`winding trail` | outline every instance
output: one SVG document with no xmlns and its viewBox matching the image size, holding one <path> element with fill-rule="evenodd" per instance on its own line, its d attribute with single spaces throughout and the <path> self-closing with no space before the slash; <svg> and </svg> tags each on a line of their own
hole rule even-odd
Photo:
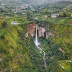
<svg viewBox="0 0 72 72">
<path fill-rule="evenodd" d="M 44 66 L 47 67 L 45 55 L 47 53 L 43 51 L 45 50 L 43 50 L 38 46 L 36 46 L 36 48 L 43 52 L 44 56 L 43 58 L 44 60 Z"/>
<path fill-rule="evenodd" d="M 37 49 L 38 49 L 43 52 L 44 56 L 43 58 L 44 60 L 44 66 L 46 67 L 47 66 L 45 56 L 46 53 L 43 51 L 45 50 L 43 50 L 39 47 L 40 43 L 38 42 L 37 33 L 37 23 L 36 26 L 36 34 L 34 43 L 35 43 Z"/>
</svg>

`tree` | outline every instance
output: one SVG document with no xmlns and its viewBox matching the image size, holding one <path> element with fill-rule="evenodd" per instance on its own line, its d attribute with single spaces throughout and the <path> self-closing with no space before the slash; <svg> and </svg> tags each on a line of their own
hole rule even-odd
<svg viewBox="0 0 72 72">
<path fill-rule="evenodd" d="M 1 7 L 0 9 L 1 13 L 4 12 L 4 11 Z"/>
<path fill-rule="evenodd" d="M 30 12 L 27 12 L 27 20 L 29 20 L 30 16 Z"/>
<path fill-rule="evenodd" d="M 49 17 L 51 17 L 51 13 L 49 12 L 48 11 Z"/>
<path fill-rule="evenodd" d="M 63 13 L 63 17 L 66 17 L 66 13 L 64 11 Z"/>
<path fill-rule="evenodd" d="M 6 23 L 5 21 L 1 23 L 1 26 L 6 27 L 7 27 L 7 21 Z"/>
<path fill-rule="evenodd" d="M 29 11 L 31 9 L 29 5 L 28 8 Z"/>
</svg>

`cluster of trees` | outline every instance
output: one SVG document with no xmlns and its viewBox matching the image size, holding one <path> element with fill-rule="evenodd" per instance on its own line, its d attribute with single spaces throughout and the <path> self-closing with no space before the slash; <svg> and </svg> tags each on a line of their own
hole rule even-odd
<svg viewBox="0 0 72 72">
<path fill-rule="evenodd" d="M 1 7 L 0 10 L 1 14 L 2 13 L 7 11 L 4 11 Z"/>
<path fill-rule="evenodd" d="M 3 21 L 1 24 L 1 26 L 6 27 L 7 27 L 7 22 Z"/>
<path fill-rule="evenodd" d="M 61 68 L 58 62 L 60 60 L 69 60 L 71 55 L 69 54 L 71 53 L 66 52 L 64 55 L 59 49 L 60 45 L 53 42 L 52 41 L 49 36 L 48 40 L 43 37 L 40 37 L 41 44 L 44 49 L 44 50 L 46 53 L 46 58 L 47 68 L 44 69 L 47 70 L 49 72 L 61 72 L 62 69 Z"/>
<path fill-rule="evenodd" d="M 72 26 L 68 25 L 64 25 L 60 24 L 61 25 L 53 24 L 55 25 L 51 24 L 49 25 L 50 27 L 50 31 L 56 34 L 56 35 L 53 36 L 55 37 L 51 37 L 51 40 L 54 42 L 61 48 L 66 52 L 63 58 L 66 59 L 71 59 L 71 53 L 72 55 L 71 50 L 72 52 L 71 45 L 72 47 L 71 42 L 72 44 L 71 40 L 72 34 L 71 36 Z M 59 35 L 58 37 L 56 36 Z"/>
<path fill-rule="evenodd" d="M 59 17 L 71 17 L 71 14 L 69 14 L 65 12 L 64 12 L 60 15 L 59 13 Z"/>
<path fill-rule="evenodd" d="M 49 31 L 48 32 L 52 32 L 54 34 L 54 37 L 51 37 L 49 36 L 49 38 L 46 41 L 45 38 L 40 38 L 40 40 L 42 41 L 42 46 L 47 54 L 46 55 L 47 64 L 49 65 L 50 62 L 52 64 L 53 63 L 53 61 L 56 61 L 57 60 L 58 61 L 58 60 L 69 60 L 69 59 L 72 59 L 71 56 L 72 55 L 71 51 L 72 51 L 71 47 L 72 46 L 71 43 L 72 43 L 71 41 L 72 39 L 71 39 L 72 35 L 71 36 L 72 26 L 71 25 L 63 25 L 61 24 L 59 25 L 59 24 L 51 24 L 47 22 L 44 22 L 44 25 L 43 26 L 45 26 L 47 28 L 49 27 Z M 65 51 L 65 53 L 62 53 L 59 49 L 60 48 Z M 39 24 L 41 27 L 42 25 L 41 25 L 43 23 L 43 21 L 41 22 L 41 24 Z M 56 35 L 60 35 L 57 38 Z M 51 61 L 51 59 L 53 60 Z M 58 66 L 59 64 L 57 64 Z M 45 25 L 45 24 L 47 24 Z M 55 60 L 55 59 L 57 59 Z M 49 25 L 48 24 L 49 24 Z M 50 61 L 51 61 L 51 62 Z M 57 62 L 56 63 L 57 63 Z M 52 65 L 53 66 L 53 65 Z"/>
<path fill-rule="evenodd" d="M 40 37 L 42 48 L 43 46 L 45 53 L 46 51 L 46 58 L 47 68 L 45 68 L 46 72 L 48 71 L 49 72 L 61 72 L 60 66 L 59 65 L 58 60 L 62 60 L 64 58 L 62 53 L 59 51 L 58 46 L 59 45 L 55 45 L 57 44 L 51 42 L 50 38 L 48 38 L 48 40 L 42 37 Z"/>
<path fill-rule="evenodd" d="M 33 20 L 32 16 L 30 12 L 27 12 L 27 20 L 29 21 L 33 21 Z"/>
</svg>

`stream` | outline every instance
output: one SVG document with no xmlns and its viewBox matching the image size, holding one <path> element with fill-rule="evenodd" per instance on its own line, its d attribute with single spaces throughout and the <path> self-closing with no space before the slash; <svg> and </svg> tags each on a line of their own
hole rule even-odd
<svg viewBox="0 0 72 72">
<path fill-rule="evenodd" d="M 46 67 L 47 66 L 46 61 L 45 54 L 47 54 L 43 51 L 45 50 L 43 50 L 39 47 L 40 43 L 38 42 L 37 33 L 37 23 L 36 25 L 36 30 L 35 41 L 34 42 L 36 46 L 36 48 L 43 52 L 44 56 L 43 58 L 44 60 L 44 66 Z"/>
</svg>

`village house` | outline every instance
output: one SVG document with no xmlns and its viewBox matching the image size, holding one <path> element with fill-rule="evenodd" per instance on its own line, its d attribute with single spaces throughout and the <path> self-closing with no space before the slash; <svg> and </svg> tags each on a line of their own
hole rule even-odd
<svg viewBox="0 0 72 72">
<path fill-rule="evenodd" d="M 23 5 L 19 6 L 19 9 L 27 9 L 29 5 L 30 4 L 21 4 Z"/>
<path fill-rule="evenodd" d="M 53 14 L 52 13 L 51 18 L 55 18 L 60 15 L 58 14 Z"/>
<path fill-rule="evenodd" d="M 72 13 L 71 16 L 72 18 Z"/>
</svg>

